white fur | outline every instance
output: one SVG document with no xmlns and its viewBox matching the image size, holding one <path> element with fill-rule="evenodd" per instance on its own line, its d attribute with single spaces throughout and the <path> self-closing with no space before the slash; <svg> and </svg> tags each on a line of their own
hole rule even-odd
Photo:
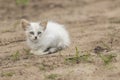
<svg viewBox="0 0 120 80">
<path fill-rule="evenodd" d="M 37 22 L 35 23 L 31 22 L 29 26 L 27 26 L 26 33 L 27 37 L 27 41 L 28 45 L 32 50 L 31 51 L 33 54 L 40 55 L 51 53 L 53 53 L 57 51 L 65 48 L 69 46 L 70 42 L 69 36 L 68 33 L 64 27 L 64 26 L 54 22 L 50 21 L 47 23 L 46 29 L 44 31 L 43 27 L 44 26 L 42 26 L 38 23 Z M 29 32 L 32 31 L 34 32 L 34 35 L 30 35 Z M 37 35 L 38 30 L 39 31 L 43 32 L 39 35 Z M 34 38 L 36 35 L 37 37 L 37 38 L 35 41 Z"/>
</svg>

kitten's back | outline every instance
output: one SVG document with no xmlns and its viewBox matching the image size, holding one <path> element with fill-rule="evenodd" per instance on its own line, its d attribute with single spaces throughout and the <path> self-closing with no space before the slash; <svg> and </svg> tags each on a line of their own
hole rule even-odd
<svg viewBox="0 0 120 80">
<path fill-rule="evenodd" d="M 59 24 L 51 21 L 49 21 L 46 28 L 46 32 L 50 35 L 54 35 L 54 37 L 59 39 L 61 41 L 61 45 L 68 46 L 69 46 L 70 42 L 69 35 L 67 31 L 64 26 L 64 25 Z"/>
</svg>

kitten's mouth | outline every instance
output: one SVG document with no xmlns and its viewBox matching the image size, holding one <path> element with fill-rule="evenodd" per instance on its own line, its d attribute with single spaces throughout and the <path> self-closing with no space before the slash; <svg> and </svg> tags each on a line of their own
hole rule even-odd
<svg viewBox="0 0 120 80">
<path fill-rule="evenodd" d="M 35 41 L 39 39 L 33 39 Z"/>
<path fill-rule="evenodd" d="M 37 41 L 39 39 L 35 36 L 33 40 L 33 41 Z"/>
<path fill-rule="evenodd" d="M 39 42 L 38 41 L 38 39 L 32 39 L 31 41 L 35 43 Z"/>
</svg>

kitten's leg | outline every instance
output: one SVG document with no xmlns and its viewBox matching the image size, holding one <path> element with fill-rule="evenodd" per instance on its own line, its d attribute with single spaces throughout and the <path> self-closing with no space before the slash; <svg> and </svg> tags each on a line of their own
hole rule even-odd
<svg viewBox="0 0 120 80">
<path fill-rule="evenodd" d="M 48 54 L 42 51 L 44 50 L 39 50 L 41 49 L 37 50 L 31 50 L 31 54 L 32 53 L 35 55 L 41 55 Z"/>
<path fill-rule="evenodd" d="M 48 54 L 57 52 L 58 50 L 58 48 L 50 48 L 46 53 Z"/>
<path fill-rule="evenodd" d="M 57 47 L 58 47 L 59 50 L 61 50 L 67 47 L 68 46 L 62 43 L 59 43 Z"/>
<path fill-rule="evenodd" d="M 61 43 L 58 43 L 60 44 L 56 47 L 50 48 L 49 49 L 47 52 L 48 54 L 53 53 L 54 53 L 63 49 L 67 47 L 67 46 Z"/>
<path fill-rule="evenodd" d="M 37 50 L 31 50 L 30 53 L 34 54 L 38 54 Z"/>
<path fill-rule="evenodd" d="M 34 50 L 30 50 L 30 53 L 34 53 Z"/>
<path fill-rule="evenodd" d="M 47 54 L 54 53 L 58 51 L 58 48 L 45 48 L 45 49 L 33 50 L 31 50 L 31 54 L 32 53 L 35 55 L 43 55 Z"/>
</svg>

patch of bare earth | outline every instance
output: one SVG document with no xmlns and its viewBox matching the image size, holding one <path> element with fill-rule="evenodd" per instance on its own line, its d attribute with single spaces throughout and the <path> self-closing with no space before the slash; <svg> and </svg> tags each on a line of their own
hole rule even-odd
<svg viewBox="0 0 120 80">
<path fill-rule="evenodd" d="M 24 10 L 22 10 L 21 6 L 17 6 L 15 2 L 15 0 L 12 1 L 8 0 L 0 0 L 0 80 L 118 80 L 120 77 L 120 53 L 119 55 L 120 49 L 120 15 L 119 17 L 120 11 L 120 1 L 118 0 L 30 0 L 30 1 L 27 6 L 24 7 Z M 21 18 L 25 18 L 32 21 L 47 20 L 52 20 L 65 25 L 70 34 L 71 40 L 71 45 L 66 49 L 61 51 L 54 54 L 39 56 L 33 55 L 29 53 L 29 49 L 25 42 L 25 36 L 24 32 L 19 23 L 21 22 L 19 22 Z"/>
</svg>

